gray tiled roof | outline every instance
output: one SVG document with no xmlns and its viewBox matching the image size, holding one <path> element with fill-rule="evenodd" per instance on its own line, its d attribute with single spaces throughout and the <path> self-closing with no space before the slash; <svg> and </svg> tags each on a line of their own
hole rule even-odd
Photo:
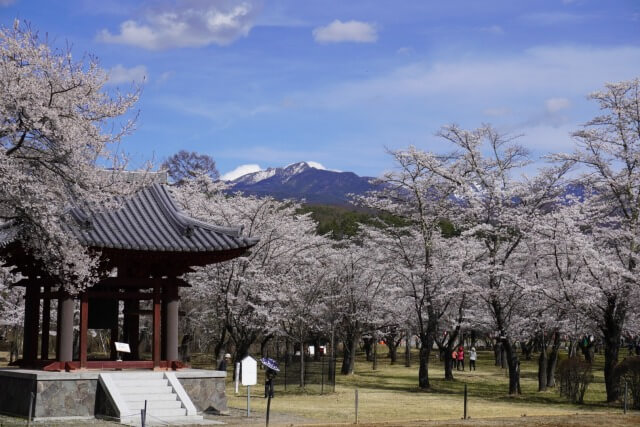
<svg viewBox="0 0 640 427">
<path fill-rule="evenodd" d="M 153 251 L 172 251 L 209 252 L 249 248 L 257 243 L 259 239 L 240 236 L 243 229 L 224 227 L 208 224 L 186 216 L 178 208 L 164 185 L 154 184 L 132 195 L 118 210 L 95 213 L 87 213 L 75 208 L 70 212 L 78 225 L 69 228 L 82 244 L 90 247 Z"/>
<path fill-rule="evenodd" d="M 248 248 L 256 244 L 260 239 L 241 236 L 242 229 L 218 226 L 205 223 L 189 217 L 180 212 L 165 186 L 156 183 L 138 192 L 126 200 L 120 208 L 113 211 L 87 212 L 77 208 L 71 210 L 71 217 L 75 220 L 67 225 L 68 230 L 83 244 L 89 247 L 150 251 L 211 252 Z M 0 225 L 0 247 L 4 246 L 17 238 L 18 227 L 6 223 Z"/>
</svg>

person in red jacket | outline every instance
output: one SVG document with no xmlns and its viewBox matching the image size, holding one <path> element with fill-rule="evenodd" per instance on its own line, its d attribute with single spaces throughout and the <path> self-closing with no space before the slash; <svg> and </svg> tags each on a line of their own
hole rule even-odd
<svg viewBox="0 0 640 427">
<path fill-rule="evenodd" d="M 463 346 L 461 346 L 458 348 L 457 355 L 457 370 L 461 370 L 464 371 L 464 350 Z"/>
</svg>

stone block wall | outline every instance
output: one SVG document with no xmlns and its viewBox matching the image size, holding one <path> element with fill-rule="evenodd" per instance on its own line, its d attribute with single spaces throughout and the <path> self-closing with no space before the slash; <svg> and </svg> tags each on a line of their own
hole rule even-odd
<svg viewBox="0 0 640 427">
<path fill-rule="evenodd" d="M 196 408 L 200 412 L 211 412 L 224 414 L 228 413 L 227 401 L 225 389 L 225 378 L 179 378 L 180 382 Z"/>
</svg>

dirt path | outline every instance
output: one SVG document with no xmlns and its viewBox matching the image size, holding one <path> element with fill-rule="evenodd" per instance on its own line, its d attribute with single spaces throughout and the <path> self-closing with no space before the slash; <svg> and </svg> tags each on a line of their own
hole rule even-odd
<svg viewBox="0 0 640 427">
<path fill-rule="evenodd" d="M 511 418 L 501 418 L 454 420 L 426 421 L 411 421 L 395 423 L 394 422 L 376 423 L 368 423 L 358 424 L 359 427 L 416 427 L 423 426 L 454 427 L 487 426 L 507 427 L 514 426 L 543 427 L 569 426 L 592 427 L 599 427 L 603 426 L 610 427 L 640 426 L 640 413 L 629 414 L 625 415 L 621 414 L 608 414 L 586 414 L 562 416 L 542 416 Z M 332 427 L 345 426 L 349 424 L 316 424 L 312 427 Z"/>
</svg>

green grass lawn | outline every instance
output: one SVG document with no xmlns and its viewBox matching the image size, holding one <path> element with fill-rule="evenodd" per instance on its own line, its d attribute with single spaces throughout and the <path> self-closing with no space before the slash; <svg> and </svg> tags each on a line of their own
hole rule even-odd
<svg viewBox="0 0 640 427">
<path fill-rule="evenodd" d="M 537 362 L 534 357 L 529 361 L 523 360 L 521 366 L 521 383 L 523 395 L 516 397 L 508 396 L 508 378 L 506 370 L 494 366 L 492 352 L 479 352 L 477 372 L 454 372 L 455 381 L 445 381 L 442 364 L 432 357 L 429 368 L 431 388 L 425 391 L 417 387 L 417 362 L 410 368 L 404 367 L 402 353 L 399 357 L 400 364 L 391 365 L 385 356 L 386 348 L 380 345 L 378 369 L 374 372 L 370 363 L 359 357 L 354 375 L 347 376 L 337 375 L 336 392 L 320 395 L 315 387 L 310 391 L 289 387 L 287 391 L 276 389 L 276 397 L 272 402 L 272 410 L 325 422 L 353 422 L 355 418 L 355 389 L 359 394 L 359 421 L 364 422 L 453 419 L 460 419 L 463 414 L 463 391 L 466 383 L 468 390 L 468 415 L 473 418 L 584 414 L 607 412 L 622 412 L 619 405 L 606 405 L 605 400 L 605 390 L 602 370 L 603 364 L 602 356 L 597 355 L 594 367 L 594 381 L 588 389 L 583 406 L 570 404 L 553 389 L 541 393 L 537 391 Z M 230 374 L 227 389 L 230 407 L 246 408 L 246 388 L 242 387 L 239 394 L 235 396 Z M 267 402 L 262 396 L 263 386 L 257 385 L 252 393 L 252 408 L 264 412 Z"/>
</svg>

